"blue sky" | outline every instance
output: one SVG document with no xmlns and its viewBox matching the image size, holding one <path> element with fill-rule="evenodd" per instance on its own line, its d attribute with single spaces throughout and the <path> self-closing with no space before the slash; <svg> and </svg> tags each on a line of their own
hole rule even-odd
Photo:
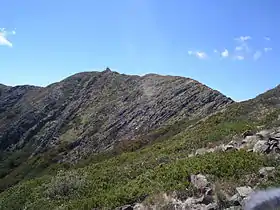
<svg viewBox="0 0 280 210">
<path fill-rule="evenodd" d="M 170 1 L 158 0 L 66 0 L 11 0 L 7 1 L 1 0 L 0 5 L 1 9 L 0 18 L 0 83 L 11 85 L 23 84 L 46 85 L 60 80 L 77 72 L 93 70 L 101 70 L 107 66 L 121 73 L 136 74 L 155 73 L 190 77 L 220 91 L 238 101 L 251 98 L 269 89 L 274 87 L 280 83 L 280 30 L 279 26 L 280 16 L 279 10 L 280 2 L 276 0 L 257 1 L 231 0 L 174 0 Z"/>
</svg>

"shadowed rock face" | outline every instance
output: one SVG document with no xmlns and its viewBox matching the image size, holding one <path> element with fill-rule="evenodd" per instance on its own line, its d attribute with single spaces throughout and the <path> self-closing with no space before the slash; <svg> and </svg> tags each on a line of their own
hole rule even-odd
<svg viewBox="0 0 280 210">
<path fill-rule="evenodd" d="M 202 117 L 221 109 L 234 102 L 220 93 L 194 80 L 187 78 L 149 74 L 142 77 L 119 74 L 106 69 L 102 72 L 85 72 L 74 75 L 62 81 L 44 88 L 31 86 L 24 86 L 8 87 L 0 84 L 0 151 L 15 150 L 28 145 L 33 148 L 33 155 L 63 143 L 71 145 L 71 151 L 65 155 L 66 159 L 76 160 L 89 154 L 111 149 L 115 143 L 126 139 L 132 139 L 176 120 Z"/>
</svg>

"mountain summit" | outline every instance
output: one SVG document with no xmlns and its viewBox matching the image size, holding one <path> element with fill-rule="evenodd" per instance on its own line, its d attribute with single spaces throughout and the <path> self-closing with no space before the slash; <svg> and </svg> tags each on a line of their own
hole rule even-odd
<svg viewBox="0 0 280 210">
<path fill-rule="evenodd" d="M 62 144 L 72 148 L 68 153 L 63 155 L 63 159 L 74 161 L 91 154 L 112 149 L 116 143 L 128 139 L 132 140 L 153 130 L 183 119 L 193 119 L 205 116 L 223 108 L 228 104 L 234 103 L 231 99 L 212 89 L 194 80 L 188 78 L 150 74 L 142 77 L 125 75 L 114 72 L 108 68 L 102 72 L 85 72 L 76 74 L 57 83 L 45 87 L 21 86 L 1 88 L 0 105 L 0 150 L 5 151 L 14 151 L 27 147 L 34 155 L 58 147 Z"/>
</svg>

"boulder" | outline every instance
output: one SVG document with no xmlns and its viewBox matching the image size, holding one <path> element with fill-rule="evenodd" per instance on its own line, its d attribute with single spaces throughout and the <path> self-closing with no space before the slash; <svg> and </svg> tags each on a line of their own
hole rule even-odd
<svg viewBox="0 0 280 210">
<path fill-rule="evenodd" d="M 257 152 L 264 153 L 268 152 L 269 148 L 269 144 L 268 146 L 267 141 L 263 140 L 259 140 L 254 146 L 253 148 L 253 152 Z"/>
<path fill-rule="evenodd" d="M 230 205 L 236 206 L 240 206 L 242 201 L 242 199 L 240 195 L 238 194 L 240 193 L 236 193 L 236 194 L 232 196 L 229 200 Z"/>
<path fill-rule="evenodd" d="M 207 180 L 205 176 L 201 174 L 196 174 L 198 175 L 191 175 L 190 180 L 191 178 L 191 183 L 193 184 L 195 188 L 202 190 L 203 190 L 207 189 L 205 188 L 208 187 L 210 183 Z"/>
<path fill-rule="evenodd" d="M 210 153 L 215 152 L 215 148 L 212 148 L 208 149 L 208 152 Z"/>
<path fill-rule="evenodd" d="M 244 138 L 248 137 L 246 136 L 251 136 L 255 134 L 251 131 L 249 130 L 248 130 L 246 131 L 242 134 L 243 139 Z"/>
<path fill-rule="evenodd" d="M 145 210 L 146 209 L 144 205 L 140 203 L 138 203 L 134 205 L 133 210 Z"/>
<path fill-rule="evenodd" d="M 277 147 L 274 147 L 272 151 L 274 153 L 278 153 L 279 155 L 280 151 L 280 149 L 277 145 Z"/>
<path fill-rule="evenodd" d="M 260 169 L 259 172 L 259 173 L 261 177 L 265 177 L 269 175 L 269 174 L 274 172 L 275 171 L 275 167 L 264 167 Z"/>
<path fill-rule="evenodd" d="M 226 144 L 228 145 L 225 145 L 223 150 L 226 151 L 233 150 L 237 150 L 237 146 L 236 148 L 235 146 L 231 144 Z"/>
<path fill-rule="evenodd" d="M 269 138 L 271 133 L 273 132 L 270 130 L 263 130 L 255 134 L 258 136 L 262 138 L 262 139 Z"/>
<path fill-rule="evenodd" d="M 244 144 L 254 144 L 259 140 L 261 139 L 257 136 L 255 135 L 252 136 L 248 136 L 243 139 L 241 143 Z"/>
<path fill-rule="evenodd" d="M 208 210 L 214 210 L 218 209 L 218 205 L 215 203 L 211 203 L 207 205 L 206 208 Z"/>
<path fill-rule="evenodd" d="M 188 209 L 195 210 L 214 210 L 218 209 L 218 205 L 216 203 L 212 203 L 207 205 L 203 204 L 196 204 L 189 206 L 186 208 L 184 208 L 184 210 Z"/>
<path fill-rule="evenodd" d="M 241 187 L 237 187 L 236 190 L 241 198 L 244 198 L 250 195 L 253 191 L 251 187 L 247 186 L 243 186 Z"/>
<path fill-rule="evenodd" d="M 115 209 L 117 210 L 133 210 L 134 209 L 132 205 L 126 205 L 124 206 L 122 206 Z"/>
<path fill-rule="evenodd" d="M 207 149 L 205 148 L 201 148 L 196 150 L 195 155 L 202 155 L 207 153 Z"/>
<path fill-rule="evenodd" d="M 276 131 L 273 135 L 274 138 L 280 139 L 280 132 L 278 131 Z"/>
<path fill-rule="evenodd" d="M 231 207 L 224 209 L 227 210 L 242 210 L 242 207 L 240 206 L 231 206 Z"/>
<path fill-rule="evenodd" d="M 232 141 L 227 144 L 228 145 L 223 146 L 223 151 L 233 150 L 237 150 L 238 148 L 238 143 L 236 141 Z"/>
<path fill-rule="evenodd" d="M 189 158 L 194 156 L 194 154 L 192 153 L 188 155 Z"/>
</svg>

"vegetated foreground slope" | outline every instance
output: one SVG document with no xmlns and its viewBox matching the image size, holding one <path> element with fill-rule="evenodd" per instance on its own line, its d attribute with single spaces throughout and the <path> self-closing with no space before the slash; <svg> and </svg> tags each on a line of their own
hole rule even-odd
<svg viewBox="0 0 280 210">
<path fill-rule="evenodd" d="M 62 157 L 70 157 L 76 154 L 83 154 L 84 150 L 74 150 L 81 145 L 98 152 L 76 165 L 53 174 L 46 174 L 40 177 L 29 180 L 24 176 L 18 179 L 25 179 L 0 194 L 0 209 L 53 209 L 57 208 L 68 209 L 114 208 L 118 206 L 140 202 L 154 203 L 160 193 L 175 191 L 191 196 L 194 192 L 188 178 L 192 174 L 201 173 L 209 175 L 212 182 L 218 184 L 224 191 L 229 191 L 237 185 L 250 184 L 252 185 L 259 181 L 254 176 L 261 166 L 274 166 L 278 164 L 274 156 L 252 153 L 246 150 L 227 152 L 216 152 L 190 157 L 198 148 L 211 147 L 227 142 L 233 139 L 242 139 L 241 134 L 245 131 L 255 132 L 266 127 L 272 127 L 279 126 L 278 109 L 280 98 L 280 88 L 278 87 L 261 95 L 254 99 L 240 103 L 234 103 L 217 113 L 212 113 L 232 101 L 212 90 L 194 81 L 176 77 L 168 77 L 169 82 L 163 83 L 168 78 L 156 75 L 149 75 L 145 77 L 134 77 L 143 82 L 132 85 L 147 91 L 140 99 L 133 96 L 130 100 L 136 105 L 141 99 L 143 104 L 149 104 L 152 99 L 164 104 L 159 108 L 156 102 L 151 103 L 158 117 L 155 117 L 147 111 L 138 113 L 141 120 L 135 122 L 132 133 L 121 129 L 121 134 L 125 137 L 123 142 L 130 138 L 134 139 L 133 144 L 119 144 L 124 152 L 119 154 L 107 149 L 110 142 L 103 139 L 107 144 L 98 141 L 102 146 L 92 144 L 89 134 L 78 142 L 77 146 L 63 151 Z M 76 126 L 84 123 L 84 118 L 77 120 L 74 116 L 69 121 L 66 131 L 72 130 L 68 137 L 54 132 L 58 142 L 65 141 L 75 135 L 75 131 L 82 129 L 70 124 L 78 120 Z M 180 97 L 181 91 L 176 90 L 181 79 L 186 82 L 181 86 L 188 86 L 186 91 L 191 90 L 197 94 L 190 94 Z M 10 177 L 17 178 L 17 170 L 25 164 L 20 164 L 0 181 L 7 181 Z M 135 149 L 134 144 L 145 141 L 144 137 L 153 139 L 154 143 Z M 34 139 L 30 137 L 27 142 L 38 145 L 37 135 L 44 133 L 43 126 L 36 134 Z M 109 94 L 103 99 L 112 105 L 118 104 L 113 96 Z M 39 154 L 33 163 L 44 162 L 46 157 Z M 264 185 L 275 185 L 280 181 L 277 179 L 267 181 Z M 84 105 L 80 105 L 74 112 L 78 113 L 87 110 Z M 96 134 L 101 129 L 100 135 L 107 132 L 101 125 L 96 128 Z M 49 138 L 42 148 L 55 145 Z M 50 166 L 56 171 L 62 165 L 54 163 Z M 176 79 L 177 85 L 170 87 L 170 79 Z M 64 111 L 59 111 L 57 121 L 63 118 Z M 108 119 L 122 119 L 131 126 L 121 114 L 117 117 Z M 150 125 L 140 124 L 148 114 L 148 120 L 144 121 Z M 156 84 L 163 84 L 169 88 L 161 89 Z M 34 87 L 34 91 L 45 92 L 40 88 L 38 89 Z M 212 100 L 208 96 L 213 94 L 217 96 Z M 191 83 L 198 84 L 197 88 L 192 87 Z M 107 72 L 102 72 L 106 75 L 104 79 L 109 77 Z M 94 92 L 89 99 L 99 93 Z M 41 174 L 35 170 L 34 176 Z M 188 104 L 194 104 L 190 107 L 184 108 Z M 108 114 L 109 110 L 99 113 Z M 84 133 L 77 133 L 78 138 Z M 81 115 L 78 116 L 92 116 L 89 114 Z M 204 91 L 211 94 L 203 95 Z M 119 136 L 117 131 L 114 139 Z M 34 161 L 35 156 L 28 160 Z M 118 121 L 113 125 L 120 125 Z M 164 98 L 159 100 L 159 95 Z M 88 100 L 82 100 L 84 104 Z M 158 123 L 152 124 L 158 119 Z M 146 84 L 145 88 L 140 86 Z M 90 124 L 88 129 L 94 125 Z M 73 97 L 78 96 L 77 92 Z M 188 99 L 188 103 L 183 102 Z M 176 114 L 171 114 L 176 110 Z M 207 114 L 212 114 L 205 118 Z M 139 129 L 142 133 L 137 133 Z M 19 145 L 19 140 L 15 145 Z M 174 92 L 176 96 L 174 101 Z M 214 101 L 221 98 L 222 100 Z"/>
</svg>

